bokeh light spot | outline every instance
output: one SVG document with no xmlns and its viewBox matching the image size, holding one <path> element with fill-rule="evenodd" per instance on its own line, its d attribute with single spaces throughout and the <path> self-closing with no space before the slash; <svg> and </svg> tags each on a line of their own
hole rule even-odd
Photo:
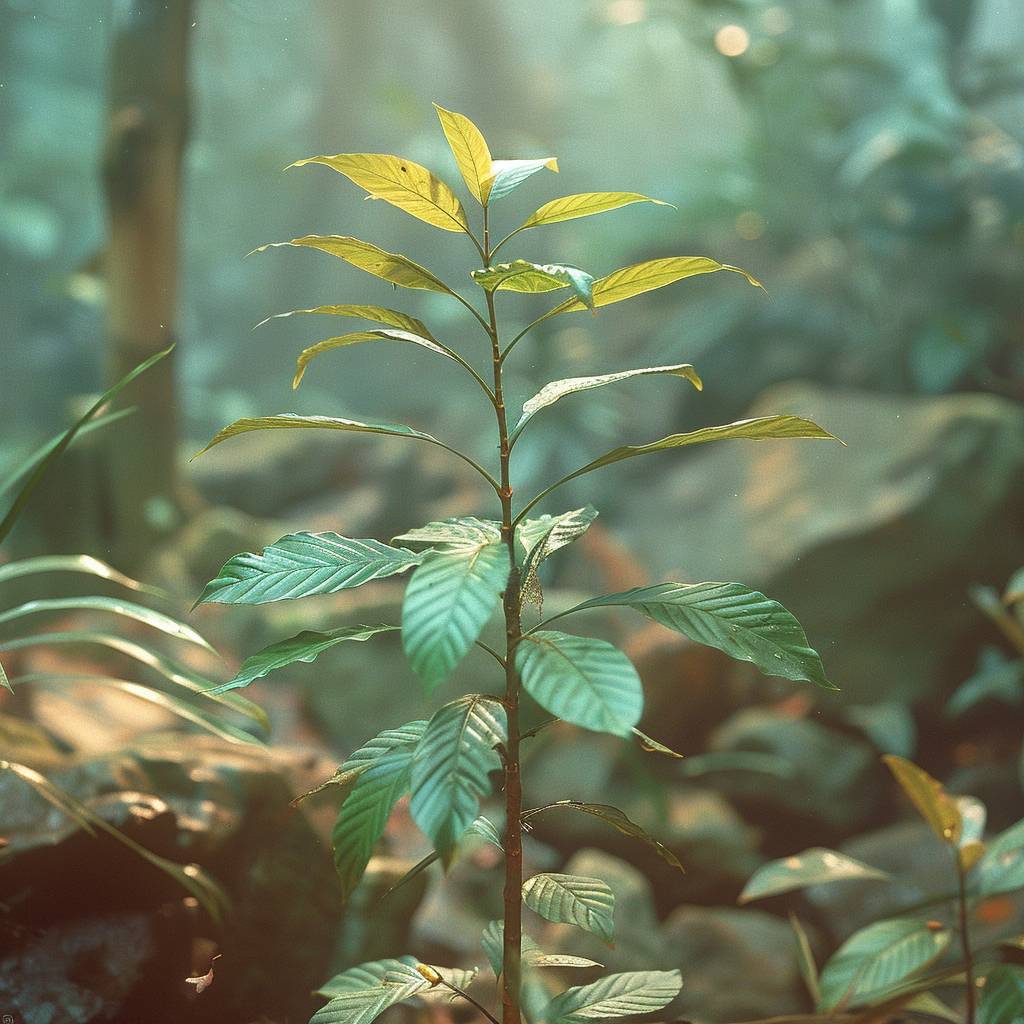
<svg viewBox="0 0 1024 1024">
<path fill-rule="evenodd" d="M 729 57 L 738 57 L 746 52 L 750 44 L 750 36 L 746 29 L 739 25 L 729 24 L 719 28 L 714 37 L 715 48 L 723 55 Z"/>
<path fill-rule="evenodd" d="M 646 0 L 613 0 L 606 8 L 605 15 L 607 22 L 618 25 L 629 25 L 641 22 L 646 17 Z"/>
<path fill-rule="evenodd" d="M 735 222 L 735 229 L 738 236 L 743 239 L 749 241 L 757 240 L 763 236 L 766 226 L 765 218 L 758 211 L 746 210 L 738 215 Z"/>
</svg>

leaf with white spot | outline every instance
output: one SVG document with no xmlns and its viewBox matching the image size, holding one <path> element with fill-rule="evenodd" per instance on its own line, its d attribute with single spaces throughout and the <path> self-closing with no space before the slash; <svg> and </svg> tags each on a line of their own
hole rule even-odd
<svg viewBox="0 0 1024 1024">
<path fill-rule="evenodd" d="M 829 849 L 817 847 L 806 850 L 801 853 L 770 862 L 757 870 L 747 883 L 738 900 L 741 904 L 801 888 L 844 880 L 869 880 L 887 881 L 892 878 L 889 874 L 853 858 Z"/>
</svg>

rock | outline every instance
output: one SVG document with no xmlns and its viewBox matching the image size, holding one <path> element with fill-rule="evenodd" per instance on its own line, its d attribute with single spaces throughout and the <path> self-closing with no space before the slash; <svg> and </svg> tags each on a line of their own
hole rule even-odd
<svg viewBox="0 0 1024 1024">
<path fill-rule="evenodd" d="M 1019 405 L 988 395 L 957 395 L 929 398 L 836 392 L 803 383 L 772 388 L 748 413 L 752 416 L 783 412 L 808 416 L 844 439 L 850 447 L 812 440 L 721 443 L 687 456 L 661 455 L 659 475 L 644 477 L 643 516 L 634 515 L 638 499 L 628 499 L 629 516 L 607 509 L 605 517 L 648 567 L 651 580 L 735 580 L 760 588 L 799 616 L 842 694 L 822 699 L 865 704 L 881 700 L 912 701 L 932 691 L 937 680 L 951 687 L 959 681 L 956 657 L 979 624 L 979 615 L 964 598 L 969 584 L 1004 580 L 1009 570 L 1024 562 L 1024 412 Z"/>
<path fill-rule="evenodd" d="M 315 1005 L 309 994 L 326 977 L 341 910 L 330 856 L 300 813 L 288 807 L 292 791 L 278 760 L 267 752 L 194 736 L 183 750 L 180 735 L 137 740 L 132 749 L 55 771 L 51 780 L 146 849 L 180 863 L 196 862 L 227 889 L 232 909 L 220 931 L 175 882 L 103 832 L 92 837 L 11 775 L 0 778 L 0 797 L 10 841 L 0 861 L 1 928 L 29 938 L 0 955 L 0 1006 L 12 1005 L 32 1021 L 31 992 L 21 992 L 20 982 L 38 958 L 52 954 L 55 978 L 42 977 L 39 984 L 68 990 L 79 1016 L 54 1016 L 54 1021 L 144 1020 L 148 1022 L 248 1020 L 264 1015 L 303 1020 Z M 210 953 L 196 959 L 196 942 L 221 953 L 214 984 L 199 999 L 184 978 L 207 970 Z M 96 961 L 96 971 L 82 968 Z"/>
</svg>

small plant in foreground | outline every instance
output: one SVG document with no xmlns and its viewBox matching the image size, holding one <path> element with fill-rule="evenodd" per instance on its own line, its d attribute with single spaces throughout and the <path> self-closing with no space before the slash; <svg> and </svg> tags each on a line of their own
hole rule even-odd
<svg viewBox="0 0 1024 1024">
<path fill-rule="evenodd" d="M 748 273 L 705 257 L 682 256 L 644 261 L 598 278 L 574 266 L 494 259 L 510 239 L 543 226 L 656 200 L 631 192 L 585 193 L 552 200 L 494 244 L 491 207 L 555 159 L 493 160 L 482 134 L 466 117 L 437 107 L 438 116 L 468 190 L 482 210 L 481 234 L 474 234 L 462 204 L 449 187 L 422 166 L 389 154 L 342 154 L 298 161 L 332 168 L 379 198 L 442 230 L 465 235 L 481 260 L 469 276 L 482 292 L 484 312 L 417 262 L 352 237 L 311 235 L 276 244 L 321 250 L 396 286 L 440 293 L 461 304 L 479 330 L 487 371 L 473 366 L 473 349 L 443 343 L 417 318 L 377 305 L 331 305 L 289 312 L 358 318 L 383 326 L 328 338 L 300 353 L 293 386 L 298 386 L 311 361 L 328 351 L 367 341 L 403 342 L 434 352 L 470 375 L 495 413 L 496 473 L 434 436 L 401 424 L 287 414 L 238 420 L 220 431 L 204 450 L 242 433 L 271 429 L 325 429 L 411 438 L 444 448 L 477 472 L 496 493 L 498 518 L 459 516 L 411 529 L 388 543 L 327 533 L 290 534 L 260 553 L 241 553 L 227 562 L 197 602 L 253 604 L 335 592 L 412 570 L 399 625 L 345 626 L 326 632 L 304 632 L 253 655 L 218 692 L 233 690 L 288 664 L 311 661 L 333 646 L 400 629 L 403 648 L 429 697 L 476 646 L 498 665 L 503 683 L 499 692 L 470 693 L 446 703 L 427 720 L 393 724 L 349 757 L 333 780 L 344 795 L 333 837 L 335 860 L 345 896 L 358 884 L 395 802 L 411 792 L 410 814 L 447 867 L 466 836 L 484 837 L 504 852 L 504 918 L 489 925 L 481 940 L 497 979 L 503 1024 L 518 1024 L 523 1016 L 552 1023 L 641 1015 L 667 1007 L 683 984 L 678 971 L 643 971 L 612 975 L 549 998 L 536 973 L 545 966 L 593 968 L 593 961 L 542 953 L 522 930 L 522 906 L 548 920 L 572 923 L 612 942 L 614 895 L 604 881 L 549 872 L 523 879 L 522 830 L 531 815 L 564 809 L 590 814 L 654 847 L 676 867 L 675 856 L 614 807 L 570 801 L 524 809 L 519 745 L 537 730 L 521 730 L 521 705 L 532 700 L 556 720 L 638 742 L 645 750 L 671 755 L 667 747 L 637 731 L 644 699 L 639 676 L 626 656 L 606 641 L 550 628 L 555 621 L 599 608 L 626 607 L 772 675 L 834 689 L 796 619 L 783 606 L 738 583 L 664 584 L 596 597 L 524 629 L 523 606 L 540 601 L 539 569 L 544 560 L 583 534 L 598 514 L 591 506 L 530 518 L 532 510 L 569 480 L 634 457 L 725 439 L 835 438 L 812 421 L 790 415 L 775 415 L 696 430 L 609 451 L 518 504 L 513 484 L 513 454 L 534 416 L 564 397 L 635 377 L 667 374 L 703 386 L 693 366 L 683 363 L 554 381 L 528 401 L 514 424 L 507 417 L 504 370 L 509 359 L 530 330 L 554 317 L 616 303 L 696 275 L 728 270 L 761 287 Z M 473 976 L 403 958 L 360 965 L 334 978 L 321 992 L 331 1000 L 313 1017 L 314 1024 L 367 1024 L 389 1006 L 441 989 L 468 999 L 493 1022 L 492 1011 L 463 991 Z M 546 293 L 565 289 L 572 294 L 507 340 L 496 313 L 498 292 Z M 479 809 L 498 772 L 504 789 L 504 834 Z M 500 603 L 504 618 L 505 642 L 498 651 L 479 638 Z"/>
</svg>

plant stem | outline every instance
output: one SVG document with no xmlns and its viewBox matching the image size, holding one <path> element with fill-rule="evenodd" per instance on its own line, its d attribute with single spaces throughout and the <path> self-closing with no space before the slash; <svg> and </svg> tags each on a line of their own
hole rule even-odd
<svg viewBox="0 0 1024 1024">
<path fill-rule="evenodd" d="M 497 1019 L 477 1000 L 462 989 L 449 981 L 442 979 L 440 984 L 450 990 L 475 1007 L 485 1017 L 493 1024 L 498 1024 Z"/>
<path fill-rule="evenodd" d="M 975 1024 L 977 991 L 975 980 L 975 966 L 969 931 L 967 894 L 966 889 L 966 874 L 961 861 L 959 849 L 954 848 L 953 852 L 955 857 L 958 883 L 958 897 L 959 927 L 965 971 L 965 1024 Z"/>
<path fill-rule="evenodd" d="M 504 923 L 501 992 L 503 1024 L 520 1024 L 522 900 L 522 792 L 520 762 L 519 707 L 520 681 L 514 658 L 515 647 L 521 638 L 520 583 L 515 544 L 510 476 L 510 444 L 503 390 L 502 360 L 493 291 L 486 294 L 494 378 L 493 391 L 499 438 L 500 466 L 501 534 L 509 552 L 510 571 L 503 599 L 506 634 L 505 672 L 505 702 L 508 730 L 504 766 L 506 803 L 504 909 Z M 483 244 L 485 265 L 490 263 L 488 211 L 485 206 Z"/>
</svg>

